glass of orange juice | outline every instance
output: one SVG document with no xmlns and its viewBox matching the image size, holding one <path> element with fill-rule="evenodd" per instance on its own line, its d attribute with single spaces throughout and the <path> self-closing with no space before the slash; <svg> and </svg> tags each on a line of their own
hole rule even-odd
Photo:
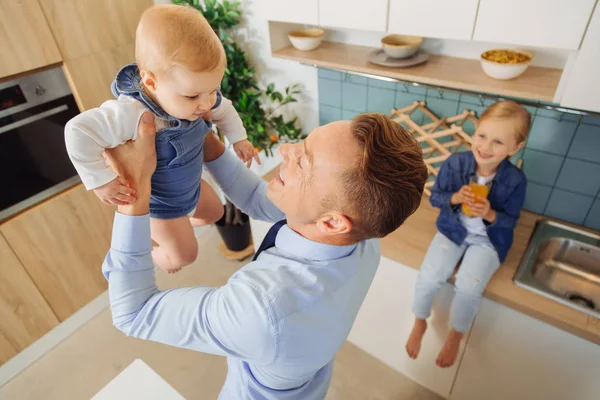
<svg viewBox="0 0 600 400">
<path fill-rule="evenodd" d="M 474 200 L 475 204 L 482 203 L 481 198 L 487 198 L 491 184 L 479 184 L 478 181 L 477 176 L 472 176 L 470 180 L 469 185 L 474 196 L 475 196 Z M 462 206 L 462 214 L 469 216 L 471 215 L 471 210 L 468 205 L 463 203 Z"/>
</svg>

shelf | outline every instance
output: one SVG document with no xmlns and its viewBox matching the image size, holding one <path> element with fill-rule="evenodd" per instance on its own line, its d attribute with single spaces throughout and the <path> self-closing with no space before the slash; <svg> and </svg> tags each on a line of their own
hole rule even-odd
<svg viewBox="0 0 600 400">
<path fill-rule="evenodd" d="M 406 68 L 392 68 L 375 65 L 368 61 L 370 53 L 375 49 L 371 47 L 352 45 L 324 41 L 318 49 L 310 51 L 300 51 L 290 46 L 274 52 L 273 57 L 330 68 L 394 78 L 399 80 L 408 81 L 443 87 L 546 102 L 552 102 L 562 73 L 561 69 L 556 69 L 531 66 L 523 75 L 515 79 L 507 81 L 496 80 L 489 77 L 483 72 L 479 60 L 451 57 L 432 54 L 427 62 L 417 66 Z"/>
</svg>

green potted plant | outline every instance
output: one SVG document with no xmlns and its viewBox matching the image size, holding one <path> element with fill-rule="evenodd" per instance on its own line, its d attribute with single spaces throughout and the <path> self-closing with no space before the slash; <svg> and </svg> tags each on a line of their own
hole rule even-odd
<svg viewBox="0 0 600 400">
<path fill-rule="evenodd" d="M 255 69 L 249 65 L 243 50 L 232 38 L 232 34 L 240 23 L 241 17 L 240 2 L 209 0 L 173 0 L 173 3 L 193 7 L 202 13 L 223 43 L 227 59 L 227 66 L 221 85 L 222 95 L 231 100 L 240 117 L 248 133 L 248 138 L 258 151 L 262 151 L 267 156 L 273 156 L 273 149 L 277 144 L 297 141 L 306 137 L 299 126 L 297 118 L 286 118 L 280 114 L 281 107 L 298 101 L 296 97 L 300 92 L 298 85 L 292 85 L 285 88 L 283 92 L 277 91 L 273 82 L 264 88 L 259 87 Z M 250 243 L 250 228 L 248 216 L 244 214 L 226 199 L 224 217 L 216 224 L 228 250 L 236 252 L 246 249 Z"/>
</svg>

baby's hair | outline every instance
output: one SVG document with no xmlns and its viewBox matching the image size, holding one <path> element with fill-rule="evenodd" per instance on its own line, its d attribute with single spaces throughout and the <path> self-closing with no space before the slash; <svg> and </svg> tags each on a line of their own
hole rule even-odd
<svg viewBox="0 0 600 400">
<path fill-rule="evenodd" d="M 139 68 L 148 70 L 157 75 L 163 74 L 175 65 L 180 65 L 193 72 L 200 72 L 211 71 L 220 66 L 226 66 L 226 58 L 224 49 L 218 37 L 202 14 L 192 7 L 176 5 L 161 4 L 150 7 L 141 16 L 136 32 L 135 57 Z"/>
<path fill-rule="evenodd" d="M 530 129 L 531 117 L 530 113 L 521 105 L 514 101 L 498 101 L 486 109 L 482 114 L 479 120 L 480 122 L 490 118 L 509 119 L 513 121 L 518 143 L 524 142 L 527 138 Z"/>
</svg>

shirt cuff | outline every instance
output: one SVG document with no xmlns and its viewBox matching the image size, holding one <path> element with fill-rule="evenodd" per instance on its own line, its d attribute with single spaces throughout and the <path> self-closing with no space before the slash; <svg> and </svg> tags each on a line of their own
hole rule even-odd
<svg viewBox="0 0 600 400">
<path fill-rule="evenodd" d="M 111 245 L 112 250 L 128 253 L 149 253 L 152 249 L 152 243 L 150 233 L 150 219 L 149 215 L 137 216 L 124 215 L 116 211 L 113 226 Z"/>
</svg>

